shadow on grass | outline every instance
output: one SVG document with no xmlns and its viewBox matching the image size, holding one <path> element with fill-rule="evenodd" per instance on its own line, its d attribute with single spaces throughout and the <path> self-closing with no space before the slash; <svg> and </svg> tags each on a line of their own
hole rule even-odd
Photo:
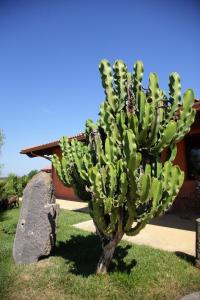
<svg viewBox="0 0 200 300">
<path fill-rule="evenodd" d="M 70 240 L 65 242 L 59 242 L 55 249 L 55 256 L 60 256 L 66 259 L 66 263 L 72 265 L 70 268 L 70 272 L 77 275 L 88 276 L 96 272 L 96 267 L 102 251 L 100 241 L 98 237 L 93 234 L 86 236 L 78 235 L 72 236 Z M 110 265 L 109 272 L 113 272 L 118 271 L 116 272 L 130 273 L 133 267 L 137 264 L 136 260 L 132 260 L 131 262 L 127 263 L 123 260 L 128 253 L 128 252 L 131 247 L 130 245 L 123 246 L 119 245 L 116 249 L 114 254 L 113 259 Z"/>
<path fill-rule="evenodd" d="M 189 263 L 193 265 L 195 265 L 195 257 L 186 253 L 178 251 L 177 252 L 176 250 L 175 255 L 183 260 L 184 260 Z"/>
<path fill-rule="evenodd" d="M 6 215 L 6 211 L 0 211 L 0 222 L 2 222 L 8 220 L 8 217 Z"/>
<path fill-rule="evenodd" d="M 73 209 L 74 212 L 80 212 L 88 214 L 89 212 L 89 208 L 88 207 L 84 207 L 84 208 Z"/>
</svg>

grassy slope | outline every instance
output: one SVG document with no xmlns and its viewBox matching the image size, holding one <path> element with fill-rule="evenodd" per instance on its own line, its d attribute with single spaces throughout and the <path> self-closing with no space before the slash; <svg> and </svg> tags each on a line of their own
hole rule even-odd
<svg viewBox="0 0 200 300">
<path fill-rule="evenodd" d="M 19 210 L 14 209 L 0 215 L 0 299 L 32 299 L 48 300 L 61 299 L 141 299 L 179 299 L 180 296 L 200 289 L 200 271 L 193 266 L 192 261 L 181 258 L 172 253 L 156 250 L 149 247 L 133 245 L 123 242 L 117 248 L 111 267 L 109 275 L 103 277 L 94 275 L 97 261 L 101 252 L 99 241 L 95 235 L 84 232 L 74 228 L 70 225 L 89 219 L 88 214 L 65 211 L 61 211 L 55 255 L 46 259 L 40 261 L 39 263 L 26 266 L 17 266 L 13 263 L 12 256 L 12 246 Z"/>
</svg>

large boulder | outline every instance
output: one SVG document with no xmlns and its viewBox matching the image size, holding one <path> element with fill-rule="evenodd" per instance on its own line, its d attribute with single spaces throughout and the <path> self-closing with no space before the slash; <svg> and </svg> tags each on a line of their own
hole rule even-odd
<svg viewBox="0 0 200 300">
<path fill-rule="evenodd" d="M 25 188 L 23 195 L 21 212 L 17 227 L 13 249 L 13 255 L 14 259 L 17 264 L 29 264 L 37 261 L 41 257 L 50 255 L 55 245 L 56 237 L 56 226 L 59 208 L 59 207 L 55 202 L 54 190 L 51 177 L 46 172 L 40 172 L 33 177 Z"/>
</svg>

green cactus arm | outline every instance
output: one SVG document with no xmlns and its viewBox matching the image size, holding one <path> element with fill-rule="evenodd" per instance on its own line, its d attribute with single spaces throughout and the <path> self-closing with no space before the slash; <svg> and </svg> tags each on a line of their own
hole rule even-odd
<svg viewBox="0 0 200 300">
<path fill-rule="evenodd" d="M 147 95 L 148 93 L 148 98 L 150 98 L 152 104 L 155 108 L 157 106 L 157 102 L 159 98 L 160 92 L 158 81 L 158 77 L 156 73 L 150 73 L 149 76 L 149 82 L 148 91 Z"/>
<path fill-rule="evenodd" d="M 169 89 L 169 93 L 170 97 L 169 100 L 171 103 L 170 111 L 168 116 L 168 120 L 170 120 L 175 114 L 178 110 L 179 108 L 179 104 L 181 100 L 181 88 L 180 77 L 178 73 L 174 72 L 170 74 L 169 79 L 169 84 L 168 82 Z"/>
<path fill-rule="evenodd" d="M 103 188 L 101 187 L 102 190 L 104 194 L 103 199 L 104 207 L 106 215 L 107 214 L 111 214 L 115 197 L 115 193 L 117 188 L 117 173 L 114 165 L 110 163 L 105 166 L 107 167 L 103 169 L 105 172 L 103 175 L 102 168 L 101 168 L 100 172 L 102 181 L 102 185 L 104 184 Z"/>
<path fill-rule="evenodd" d="M 151 174 L 153 177 L 160 178 L 160 174 L 162 173 L 162 163 L 158 159 L 157 157 L 157 161 L 152 163 L 151 166 Z"/>
<path fill-rule="evenodd" d="M 159 202 L 162 196 L 162 193 L 163 189 L 162 184 L 157 178 L 153 177 L 152 180 L 148 180 L 146 176 L 150 177 L 151 169 L 150 165 L 147 164 L 146 169 L 145 167 L 145 172 L 142 177 L 142 180 L 146 181 L 143 186 L 146 186 L 146 194 L 144 193 L 145 196 L 143 198 L 146 202 L 150 199 L 152 199 L 152 204 L 150 210 L 144 214 L 144 215 L 141 219 L 136 225 L 136 226 L 132 228 L 132 225 L 135 220 L 137 222 L 138 217 L 137 214 L 133 215 L 133 212 L 135 212 L 133 205 L 133 203 L 131 207 L 133 210 L 132 215 L 129 216 L 127 223 L 125 227 L 125 233 L 128 235 L 136 235 L 142 229 L 143 229 L 148 222 L 153 216 L 156 212 L 156 209 Z M 138 197 L 139 199 L 140 204 L 141 202 L 141 195 L 140 190 L 136 193 L 135 197 L 137 198 Z M 138 182 L 138 184 L 135 189 L 141 188 L 141 183 Z M 130 208 L 129 211 L 131 212 Z"/>
<path fill-rule="evenodd" d="M 194 103 L 194 94 L 193 90 L 189 89 L 184 93 L 183 98 L 183 104 L 182 109 L 180 113 L 180 116 L 177 122 L 177 134 L 174 139 L 175 142 L 177 142 L 181 140 L 184 136 L 185 134 L 189 132 L 191 126 L 194 121 L 196 113 L 195 109 L 192 108 Z"/>
<path fill-rule="evenodd" d="M 87 180 L 87 174 L 83 168 L 82 162 L 81 159 L 81 152 L 82 148 L 76 140 L 72 140 L 71 147 L 68 140 L 66 137 L 62 137 L 60 141 L 60 146 L 62 150 L 63 155 L 61 159 L 55 156 L 52 157 L 52 162 L 55 167 L 57 172 L 60 179 L 65 185 L 69 186 L 73 186 L 73 181 L 72 177 L 69 172 L 70 169 L 74 169 L 74 166 L 76 166 L 78 171 L 83 179 Z M 78 154 L 79 151 L 79 156 Z"/>
<path fill-rule="evenodd" d="M 132 78 L 133 84 L 133 92 L 135 95 L 140 91 L 142 86 L 141 87 L 141 83 L 143 78 L 144 69 L 143 64 L 142 62 L 138 60 L 134 65 L 134 70 Z"/>
<path fill-rule="evenodd" d="M 51 163 L 52 161 L 53 166 L 55 169 L 58 175 L 59 179 L 63 182 L 65 182 L 64 176 L 63 175 L 62 168 L 60 160 L 57 155 L 53 155 L 51 159 Z"/>
<path fill-rule="evenodd" d="M 157 108 L 159 116 L 158 115 L 159 119 L 159 124 L 160 124 L 159 129 L 160 131 L 162 124 L 166 123 L 165 122 L 165 118 L 166 110 L 167 108 L 165 103 L 167 99 L 167 98 L 164 91 L 161 89 L 160 88 L 159 93 L 158 106 Z"/>
<path fill-rule="evenodd" d="M 91 155 L 87 150 L 83 156 L 84 169 L 88 172 L 89 169 L 93 166 L 92 161 L 92 157 Z"/>
<path fill-rule="evenodd" d="M 98 131 L 97 131 L 95 135 L 94 136 L 95 153 L 97 161 L 99 161 L 101 165 L 105 164 L 106 160 L 105 153 L 104 153 L 102 141 L 100 135 Z"/>
<path fill-rule="evenodd" d="M 79 173 L 80 174 L 83 168 L 83 162 L 82 160 L 80 148 L 77 146 L 79 146 L 77 141 L 74 139 L 73 141 L 72 139 L 71 146 L 73 150 L 73 156 L 74 162 L 76 166 Z"/>
<path fill-rule="evenodd" d="M 136 139 L 136 143 L 140 144 L 139 143 L 139 124 L 138 119 L 136 115 L 132 115 L 132 114 L 128 116 L 128 128 L 132 130 L 135 135 Z"/>
<path fill-rule="evenodd" d="M 136 223 L 136 225 L 130 229 L 126 231 L 125 232 L 127 236 L 134 236 L 138 234 L 146 225 L 147 224 L 143 221 L 141 222 Z"/>
<path fill-rule="evenodd" d="M 91 141 L 91 136 L 94 131 L 97 130 L 97 126 L 96 125 L 92 120 L 88 119 L 85 124 L 85 133 L 86 139 L 88 143 Z"/>
<path fill-rule="evenodd" d="M 123 110 L 119 112 L 116 116 L 116 121 L 119 133 L 121 137 L 121 141 L 123 138 L 124 132 L 127 128 L 127 118 L 126 114 Z"/>
<path fill-rule="evenodd" d="M 145 226 L 149 221 L 155 214 L 157 211 L 157 206 L 162 196 L 162 184 L 157 178 L 153 178 L 151 187 L 150 192 L 150 196 L 152 199 L 152 206 L 149 212 L 146 213 L 140 222 L 137 222 L 135 226 L 133 227 L 132 228 L 133 222 L 137 220 L 137 218 L 136 217 L 134 221 L 134 218 L 129 218 L 129 219 L 125 228 L 125 233 L 129 236 L 134 236 L 138 234 Z"/>
<path fill-rule="evenodd" d="M 112 113 L 112 111 L 110 105 L 109 106 L 108 102 L 105 102 L 101 104 L 100 109 L 100 123 L 101 127 L 105 130 L 106 133 L 110 134 L 111 132 L 111 127 L 112 125 L 115 121 L 115 119 Z"/>
<path fill-rule="evenodd" d="M 171 162 L 170 161 L 166 161 L 168 162 L 165 162 L 162 173 L 163 178 L 162 182 L 163 182 L 164 191 L 165 189 L 167 191 L 169 195 L 171 195 L 175 193 L 177 194 L 183 182 L 184 178 L 184 174 L 180 169 L 178 166 L 173 166 Z"/>
<path fill-rule="evenodd" d="M 169 130 L 168 129 L 168 125 L 171 121 L 171 120 L 175 119 L 175 114 L 178 108 L 178 104 L 180 103 L 180 79 L 178 73 L 172 73 L 170 77 L 169 87 L 171 92 L 169 92 L 170 96 L 171 106 L 169 106 L 165 103 L 167 99 L 164 91 L 159 89 L 157 76 L 153 73 L 150 77 L 148 96 L 152 99 L 152 104 L 155 108 L 155 112 L 152 116 L 151 122 L 152 122 L 151 130 L 148 143 L 151 145 L 155 144 L 158 137 L 158 134 L 162 136 L 166 134 L 162 132 Z M 163 148 L 167 146 L 165 145 Z M 170 126 L 173 127 L 173 125 Z"/>
<path fill-rule="evenodd" d="M 135 222 L 137 219 L 137 215 L 135 207 L 128 198 L 127 202 L 128 216 L 128 217 L 125 225 L 123 229 L 124 233 L 126 233 L 127 234 L 131 229 L 134 221 Z"/>
<path fill-rule="evenodd" d="M 112 208 L 112 210 L 110 216 L 109 215 L 110 220 L 109 224 L 106 229 L 107 234 L 112 235 L 114 231 L 115 233 L 117 229 L 117 225 L 119 220 L 119 209 L 117 208 Z"/>
<path fill-rule="evenodd" d="M 168 185 L 170 181 L 171 176 L 172 162 L 170 161 L 166 161 L 164 164 L 164 166 L 162 170 L 162 174 L 163 178 L 162 177 L 163 185 L 164 190 L 167 190 L 168 189 Z"/>
<path fill-rule="evenodd" d="M 171 120 L 167 125 L 163 132 L 160 134 L 160 138 L 158 139 L 158 143 L 152 149 L 153 152 L 156 153 L 161 153 L 164 149 L 165 148 L 170 144 L 173 139 L 177 129 L 177 125 L 175 121 Z"/>
<path fill-rule="evenodd" d="M 140 126 L 142 127 L 143 121 L 145 117 L 144 115 L 145 111 L 146 100 L 146 96 L 144 92 L 144 90 L 143 92 L 142 90 L 138 92 L 137 97 L 137 112 Z"/>
<path fill-rule="evenodd" d="M 163 93 L 162 92 L 159 88 L 159 86 L 157 74 L 153 73 L 149 73 L 149 83 L 147 95 L 148 100 L 146 101 L 150 102 L 153 112 L 151 118 L 151 122 L 150 131 L 148 137 L 148 143 L 150 146 L 154 144 L 156 142 L 158 133 L 161 127 L 160 124 L 162 122 L 163 112 L 162 102 L 159 96 Z"/>
<path fill-rule="evenodd" d="M 185 119 L 185 125 L 183 128 L 182 125 L 179 127 L 182 127 L 179 132 L 178 132 L 176 137 L 175 140 L 176 143 L 182 140 L 185 135 L 190 131 L 191 127 L 192 124 L 194 123 L 196 114 L 196 110 L 192 109 L 190 116 L 188 119 Z"/>
<path fill-rule="evenodd" d="M 107 180 L 109 183 L 109 197 L 114 198 L 115 192 L 116 192 L 117 184 L 117 173 L 114 165 L 110 163 L 109 165 L 108 163 L 108 169 Z"/>
<path fill-rule="evenodd" d="M 133 223 L 133 222 L 137 220 L 136 204 L 136 200 L 138 197 L 138 183 L 136 175 L 136 171 L 132 170 L 129 171 L 128 181 L 127 200 L 127 218 L 126 222 L 124 226 L 124 232 L 125 232 L 129 231 Z"/>
<path fill-rule="evenodd" d="M 151 168 L 149 164 L 147 164 L 145 169 L 145 173 L 140 176 L 139 181 L 138 183 L 140 187 L 139 196 L 139 201 L 142 203 L 146 203 L 147 199 L 148 199 L 151 185 Z"/>
<path fill-rule="evenodd" d="M 143 145 L 144 146 L 148 145 L 148 141 L 147 136 L 151 126 L 151 121 L 153 114 L 153 110 L 151 105 L 149 104 L 151 103 L 146 103 L 145 107 L 144 108 L 143 118 L 142 123 L 142 128 L 140 132 L 140 138 L 139 143 Z"/>
<path fill-rule="evenodd" d="M 93 217 L 95 221 L 95 223 L 98 229 L 106 236 L 108 235 L 106 230 L 107 226 L 105 219 L 104 207 L 95 200 L 95 198 L 94 197 L 92 202 L 91 200 L 91 204 L 93 213 Z"/>
<path fill-rule="evenodd" d="M 120 110 L 125 106 L 127 99 L 127 80 L 128 82 L 127 75 L 127 68 L 125 64 L 122 60 L 117 60 L 114 64 L 113 68 L 114 72 L 114 80 L 115 86 L 119 101 L 119 108 Z"/>
<path fill-rule="evenodd" d="M 149 215 L 148 214 L 147 218 L 153 214 L 154 214 L 157 207 L 162 196 L 163 188 L 162 182 L 157 179 L 158 178 L 153 177 L 152 184 L 150 192 L 150 196 L 152 200 L 152 208 Z"/>
<path fill-rule="evenodd" d="M 127 174 L 124 172 L 122 172 L 120 176 L 119 183 L 119 195 L 116 202 L 117 202 L 116 206 L 120 206 L 124 204 L 126 200 L 126 196 L 128 188 Z"/>
<path fill-rule="evenodd" d="M 113 198 L 109 197 L 104 197 L 103 202 L 104 204 L 104 208 L 105 214 L 109 214 L 110 216 L 112 208 L 113 204 Z"/>
<path fill-rule="evenodd" d="M 105 156 L 108 162 L 112 162 L 112 163 L 117 161 L 117 157 L 119 149 L 117 147 L 116 142 L 113 137 L 107 137 L 105 141 Z"/>
<path fill-rule="evenodd" d="M 101 204 L 101 206 L 103 202 L 105 197 L 105 192 L 104 187 L 102 183 L 102 181 L 101 174 L 99 170 L 99 166 L 97 165 L 95 165 L 95 166 L 89 169 L 88 172 L 88 178 L 91 185 L 91 189 L 92 193 Z"/>
<path fill-rule="evenodd" d="M 194 99 L 195 99 L 193 90 L 191 89 L 189 89 L 184 93 L 183 98 L 183 109 L 181 113 L 181 118 L 184 118 L 189 117 L 190 113 L 192 109 L 192 107 L 194 103 Z"/>
<path fill-rule="evenodd" d="M 61 161 L 60 161 L 62 172 L 62 177 L 61 181 L 66 185 L 68 186 L 68 187 L 73 185 L 73 180 L 71 175 L 70 174 L 70 168 L 72 168 L 72 166 L 71 166 L 69 161 L 66 157 L 62 157 Z"/>
<path fill-rule="evenodd" d="M 67 138 L 68 137 L 63 136 L 60 140 L 60 146 L 62 153 L 64 156 L 69 155 L 70 151 L 70 147 L 69 142 Z"/>
<path fill-rule="evenodd" d="M 173 201 L 177 195 L 183 183 L 184 179 L 184 172 L 182 172 L 178 166 L 167 165 L 167 172 L 163 172 L 163 174 L 165 185 L 165 189 L 168 195 L 164 197 L 162 201 L 158 207 L 157 208 L 157 212 L 156 210 L 155 216 L 158 216 L 162 214 L 167 210 L 168 210 L 171 205 Z"/>
<path fill-rule="evenodd" d="M 133 170 L 137 168 L 138 166 L 138 162 L 137 160 L 138 156 L 136 151 L 137 151 L 136 139 L 134 134 L 132 130 L 131 129 L 127 129 L 124 134 L 123 147 L 124 156 L 126 160 L 127 166 L 127 167 L 130 171 L 131 169 Z"/>
<path fill-rule="evenodd" d="M 101 74 L 102 84 L 104 88 L 106 96 L 106 100 L 107 100 L 110 106 L 114 112 L 117 111 L 118 107 L 117 95 L 113 87 L 113 82 L 112 69 L 110 63 L 106 60 L 102 60 L 99 65 L 99 70 Z"/>
<path fill-rule="evenodd" d="M 174 161 L 176 157 L 177 153 L 177 148 L 176 144 L 172 144 L 172 146 L 171 144 L 169 148 L 170 154 L 168 158 L 168 161 Z"/>
<path fill-rule="evenodd" d="M 148 136 L 148 143 L 150 146 L 155 144 L 156 140 L 157 142 L 157 137 L 160 127 L 160 123 L 161 121 L 159 117 L 160 117 L 159 111 L 162 109 L 157 110 L 159 109 L 156 107 L 153 114 L 152 115 L 152 121 L 151 119 L 152 124 L 151 125 L 151 129 Z"/>
</svg>

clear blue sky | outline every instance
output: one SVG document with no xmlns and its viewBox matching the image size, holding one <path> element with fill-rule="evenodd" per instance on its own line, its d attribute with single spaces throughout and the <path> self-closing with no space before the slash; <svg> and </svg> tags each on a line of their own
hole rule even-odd
<svg viewBox="0 0 200 300">
<path fill-rule="evenodd" d="M 73 135 L 83 131 L 86 118 L 97 119 L 100 104 L 104 98 L 98 70 L 98 64 L 101 58 L 107 58 L 113 63 L 118 58 L 123 59 L 131 71 L 135 61 L 139 59 L 144 62 L 145 70 L 145 84 L 147 83 L 148 73 L 152 71 L 158 73 L 160 85 L 167 90 L 168 75 L 173 71 L 177 71 L 181 75 L 183 90 L 190 88 L 194 89 L 196 97 L 200 99 L 200 2 L 196 0 L 147 0 L 133 1 L 79 0 L 0 0 L 0 126 L 4 131 L 6 138 L 0 158 L 0 163 L 4 164 L 2 175 L 7 175 L 10 171 L 21 175 L 35 168 L 39 169 L 49 164 L 46 160 L 37 158 L 31 159 L 19 153 L 20 149 L 52 141 L 58 139 L 63 135 Z"/>
</svg>

